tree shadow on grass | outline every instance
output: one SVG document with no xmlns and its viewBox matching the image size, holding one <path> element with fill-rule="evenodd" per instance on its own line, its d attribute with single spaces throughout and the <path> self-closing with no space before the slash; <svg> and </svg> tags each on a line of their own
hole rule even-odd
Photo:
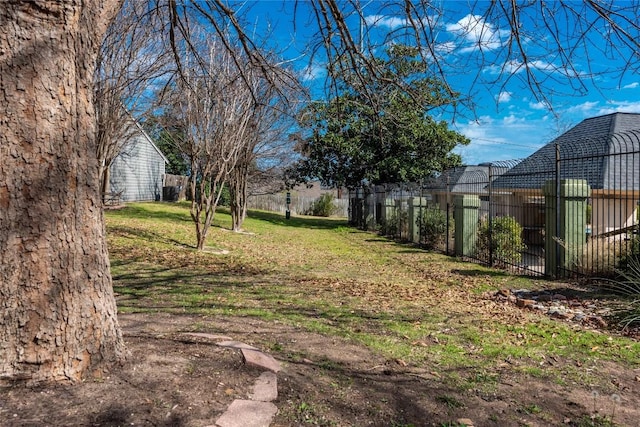
<svg viewBox="0 0 640 427">
<path fill-rule="evenodd" d="M 410 316 L 398 314 L 390 314 L 374 307 L 370 310 L 354 310 L 349 313 L 345 312 L 339 301 L 328 300 L 329 295 L 320 295 L 317 303 L 304 296 L 304 290 L 297 286 L 295 278 L 284 278 L 270 270 L 261 270 L 251 266 L 237 265 L 221 270 L 212 271 L 202 268 L 169 267 L 128 260 L 113 262 L 113 285 L 120 306 L 156 311 L 180 309 L 187 312 L 192 308 L 194 312 L 210 310 L 236 313 L 255 310 L 285 318 L 296 318 L 303 317 L 318 320 L 331 326 L 347 330 L 351 325 L 353 316 L 373 322 L 391 320 L 410 322 L 420 320 Z"/>
<path fill-rule="evenodd" d="M 494 277 L 508 277 L 512 275 L 507 272 L 498 270 L 469 269 L 454 269 L 450 272 L 463 276 L 474 277 L 487 277 L 485 276 Z"/>
<path fill-rule="evenodd" d="M 185 222 L 193 222 L 187 207 L 183 211 L 177 212 L 164 209 L 158 210 L 150 208 L 154 206 L 158 206 L 158 203 L 139 204 L 127 205 L 122 209 L 111 211 L 108 216 L 121 217 L 129 219 L 156 219 L 169 222 L 174 221 Z"/>
<path fill-rule="evenodd" d="M 222 273 L 190 268 L 178 268 L 154 266 L 150 265 L 135 269 L 135 270 L 113 275 L 114 286 L 123 286 L 142 289 L 154 286 L 168 286 L 179 290 L 188 287 L 200 287 L 203 292 L 213 288 L 222 288 L 226 287 L 239 288 L 252 286 L 252 279 L 269 274 L 268 271 L 256 269 L 252 267 L 237 266 L 232 269 L 227 269 Z M 136 267 L 125 267 L 133 262 L 116 262 L 111 263 L 113 267 L 127 269 Z"/>
<path fill-rule="evenodd" d="M 365 239 L 365 242 L 376 243 L 388 243 L 392 241 L 388 239 L 383 237 L 379 237 L 375 238 Z"/>
<path fill-rule="evenodd" d="M 289 219 L 286 219 L 285 215 L 271 212 L 250 210 L 247 216 L 252 219 L 255 219 L 286 227 L 295 227 L 315 229 L 337 229 L 349 226 L 346 219 L 336 219 L 313 217 L 305 217 L 293 216 Z"/>
<path fill-rule="evenodd" d="M 108 233 L 122 237 L 127 237 L 133 239 L 141 239 L 150 242 L 154 242 L 174 245 L 182 248 L 195 249 L 195 246 L 189 245 L 183 242 L 174 239 L 168 238 L 161 234 L 148 230 L 121 225 L 115 225 L 113 226 L 109 226 L 107 231 Z"/>
</svg>

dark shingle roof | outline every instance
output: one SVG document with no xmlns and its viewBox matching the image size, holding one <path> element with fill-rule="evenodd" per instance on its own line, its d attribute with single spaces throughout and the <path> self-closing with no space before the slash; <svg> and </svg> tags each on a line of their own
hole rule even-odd
<svg viewBox="0 0 640 427">
<path fill-rule="evenodd" d="M 540 189 L 545 181 L 554 179 L 556 167 L 556 147 L 558 147 L 560 158 L 560 179 L 586 179 L 592 189 L 621 190 L 640 189 L 640 114 L 626 113 L 614 113 L 584 120 L 580 123 L 537 151 L 494 181 L 493 187 L 507 189 Z"/>
<path fill-rule="evenodd" d="M 446 170 L 435 179 L 425 184 L 425 189 L 448 191 L 452 193 L 476 194 L 487 193 L 486 189 L 490 174 L 492 180 L 503 174 L 516 164 L 519 161 L 510 161 L 508 162 L 484 163 L 479 165 L 467 166 L 462 166 Z"/>
</svg>

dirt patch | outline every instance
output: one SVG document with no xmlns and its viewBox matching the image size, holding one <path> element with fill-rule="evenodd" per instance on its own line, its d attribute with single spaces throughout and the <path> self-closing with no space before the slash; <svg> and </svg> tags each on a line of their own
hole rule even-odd
<svg viewBox="0 0 640 427">
<path fill-rule="evenodd" d="M 589 384 L 563 384 L 557 380 L 518 375 L 517 360 L 503 365 L 489 387 L 478 379 L 478 387 L 461 389 L 459 385 L 443 380 L 446 375 L 427 366 L 408 366 L 400 360 L 387 360 L 363 347 L 339 338 L 306 332 L 289 325 L 243 318 L 219 318 L 158 314 L 122 314 L 120 320 L 131 356 L 128 362 L 103 379 L 71 386 L 7 387 L 0 389 L 0 417 L 3 426 L 211 426 L 234 399 L 246 399 L 261 371 L 243 364 L 240 351 L 220 347 L 209 341 L 183 334 L 187 332 L 201 332 L 228 336 L 259 348 L 282 362 L 283 371 L 278 374 L 278 399 L 274 402 L 279 410 L 272 426 L 324 425 L 329 426 L 442 426 L 462 418 L 472 419 L 476 426 L 537 426 L 560 425 L 578 426 L 592 414 L 614 418 L 616 425 L 635 426 L 640 418 L 640 371 L 622 368 L 611 362 L 581 368 L 597 370 L 603 381 L 596 396 Z M 568 363 L 560 359 L 544 362 L 556 366 Z M 463 371 L 455 373 L 461 377 L 480 374 Z"/>
<path fill-rule="evenodd" d="M 137 425 L 160 426 L 201 426 L 212 424 L 235 398 L 245 398 L 250 386 L 257 376 L 255 371 L 244 366 L 240 352 L 210 344 L 182 339 L 179 333 L 189 327 L 193 319 L 167 317 L 161 318 L 141 314 L 120 317 L 130 355 L 127 363 L 113 370 L 111 374 L 101 379 L 70 386 L 9 387 L 0 389 L 0 423 L 4 426 L 114 426 Z"/>
</svg>

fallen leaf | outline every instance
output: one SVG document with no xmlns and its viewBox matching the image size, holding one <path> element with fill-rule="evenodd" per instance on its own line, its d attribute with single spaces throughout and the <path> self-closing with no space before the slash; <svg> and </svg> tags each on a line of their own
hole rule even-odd
<svg viewBox="0 0 640 427">
<path fill-rule="evenodd" d="M 407 364 L 404 360 L 400 359 L 395 359 L 395 362 L 400 365 L 404 367 L 408 366 L 407 365 Z"/>
</svg>

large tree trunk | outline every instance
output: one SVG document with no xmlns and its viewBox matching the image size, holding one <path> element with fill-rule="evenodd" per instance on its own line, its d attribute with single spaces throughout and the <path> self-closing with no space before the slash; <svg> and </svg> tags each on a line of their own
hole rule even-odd
<svg viewBox="0 0 640 427">
<path fill-rule="evenodd" d="M 0 6 L 0 164 L 0 381 L 22 379 L 32 382 L 78 380 L 89 374 L 96 374 L 112 363 L 122 360 L 125 350 L 118 324 L 111 280 L 99 190 L 98 167 L 95 152 L 95 129 L 92 93 L 94 64 L 101 37 L 120 4 L 120 0 L 2 0 Z"/>
</svg>

